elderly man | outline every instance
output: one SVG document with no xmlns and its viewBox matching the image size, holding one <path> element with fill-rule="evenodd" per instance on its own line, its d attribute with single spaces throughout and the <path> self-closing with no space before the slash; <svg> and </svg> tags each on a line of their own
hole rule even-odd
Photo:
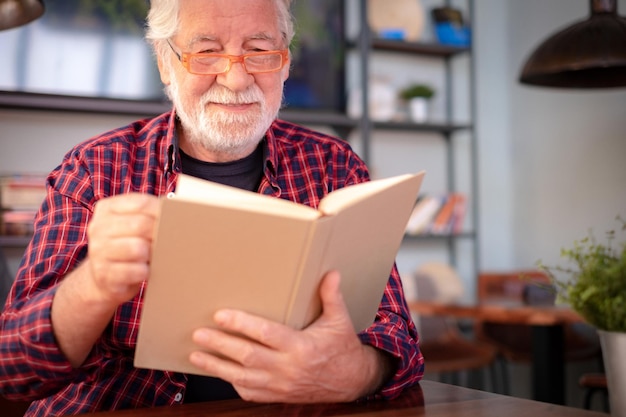
<svg viewBox="0 0 626 417">
<path fill-rule="evenodd" d="M 367 330 L 355 335 L 339 289 L 340 275 L 330 272 L 320 286 L 323 314 L 307 328 L 299 331 L 240 311 L 222 310 L 214 315 L 220 329 L 199 328 L 192 336 L 199 349 L 188 358 L 193 365 L 218 377 L 211 378 L 132 367 L 144 287 L 150 283 L 150 253 L 154 222 L 158 215 L 158 197 L 174 190 L 180 172 L 312 206 L 331 190 L 369 180 L 366 166 L 345 141 L 276 119 L 282 100 L 283 84 L 289 74 L 289 45 L 294 33 L 287 0 L 152 0 L 147 37 L 154 47 L 162 80 L 173 103 L 173 111 L 154 118 L 139 121 L 88 140 L 72 149 L 48 178 L 48 194 L 37 217 L 34 233 L 1 318 L 0 343 L 0 392 L 8 398 L 34 400 L 26 416 L 54 416 L 102 410 L 145 407 L 235 397 L 258 402 L 344 402 L 367 398 L 392 398 L 421 379 L 424 367 L 416 330 L 408 312 L 397 270 L 393 268 L 375 322 Z M 281 252 L 267 262 L 280 262 Z"/>
</svg>

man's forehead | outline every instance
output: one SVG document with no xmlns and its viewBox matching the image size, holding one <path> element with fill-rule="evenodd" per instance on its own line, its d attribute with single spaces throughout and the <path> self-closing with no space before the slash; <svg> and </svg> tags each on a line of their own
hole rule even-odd
<svg viewBox="0 0 626 417">
<path fill-rule="evenodd" d="M 190 45 L 207 42 L 222 42 L 221 36 L 212 34 L 204 34 L 199 34 L 192 37 L 189 42 Z M 258 32 L 246 36 L 242 36 L 242 41 L 255 40 L 267 40 L 272 41 L 276 39 L 276 35 L 266 32 Z"/>
<path fill-rule="evenodd" d="M 188 47 L 202 43 L 216 42 L 222 44 L 227 44 L 233 41 L 244 42 L 252 40 L 265 40 L 276 42 L 280 40 L 282 36 L 279 26 L 277 11 L 263 1 L 256 4 L 266 4 L 263 8 L 248 7 L 244 8 L 235 6 L 216 9 L 210 6 L 189 9 L 184 11 L 181 9 L 179 33 Z"/>
</svg>

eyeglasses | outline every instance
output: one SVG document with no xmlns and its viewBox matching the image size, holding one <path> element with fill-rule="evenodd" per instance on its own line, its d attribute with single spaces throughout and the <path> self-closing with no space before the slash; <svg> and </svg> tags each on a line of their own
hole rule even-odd
<svg viewBox="0 0 626 417">
<path fill-rule="evenodd" d="M 270 51 L 258 52 L 240 55 L 231 55 L 211 53 L 180 53 L 176 51 L 168 39 L 168 44 L 176 56 L 189 73 L 200 75 L 214 75 L 226 73 L 231 69 L 233 63 L 241 63 L 248 74 L 268 73 L 279 71 L 288 61 L 288 49 L 277 51 Z"/>
</svg>

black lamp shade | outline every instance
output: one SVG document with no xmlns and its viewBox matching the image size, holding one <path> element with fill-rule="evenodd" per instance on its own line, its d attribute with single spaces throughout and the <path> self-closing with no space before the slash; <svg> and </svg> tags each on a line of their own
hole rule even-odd
<svg viewBox="0 0 626 417">
<path fill-rule="evenodd" d="M 11 29 L 28 23 L 40 17 L 44 12 L 43 0 L 0 0 L 0 30 Z"/>
<path fill-rule="evenodd" d="M 617 15 L 616 0 L 591 0 L 591 15 L 588 19 L 573 24 L 557 32 L 544 41 L 529 57 L 523 68 L 519 79 L 521 83 L 533 85 L 566 88 L 606 88 L 626 86 L 626 19 Z"/>
</svg>

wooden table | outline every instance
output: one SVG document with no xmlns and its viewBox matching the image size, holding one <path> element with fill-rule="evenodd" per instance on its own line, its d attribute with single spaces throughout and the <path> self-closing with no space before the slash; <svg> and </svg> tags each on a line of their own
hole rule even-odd
<svg viewBox="0 0 626 417">
<path fill-rule="evenodd" d="M 328 404 L 306 405 L 266 404 L 249 403 L 239 400 L 230 400 L 165 407 L 161 407 L 86 414 L 95 417 L 271 417 L 275 416 L 302 417 L 347 416 L 359 417 L 404 417 L 413 416 L 436 417 L 502 417 L 606 417 L 606 414 L 485 392 L 432 381 L 422 381 L 419 385 L 407 390 L 401 397 L 392 401 L 379 401 L 356 404 Z"/>
<path fill-rule="evenodd" d="M 477 319 L 499 323 L 514 324 L 523 324 L 532 326 L 533 336 L 532 386 L 533 394 L 533 399 L 558 404 L 565 404 L 565 372 L 564 339 L 563 325 L 570 323 L 583 322 L 582 317 L 569 308 L 560 306 L 533 306 L 516 302 L 496 300 L 478 304 L 452 304 L 433 301 L 412 301 L 408 303 L 412 312 L 424 315 L 438 315 Z"/>
</svg>

